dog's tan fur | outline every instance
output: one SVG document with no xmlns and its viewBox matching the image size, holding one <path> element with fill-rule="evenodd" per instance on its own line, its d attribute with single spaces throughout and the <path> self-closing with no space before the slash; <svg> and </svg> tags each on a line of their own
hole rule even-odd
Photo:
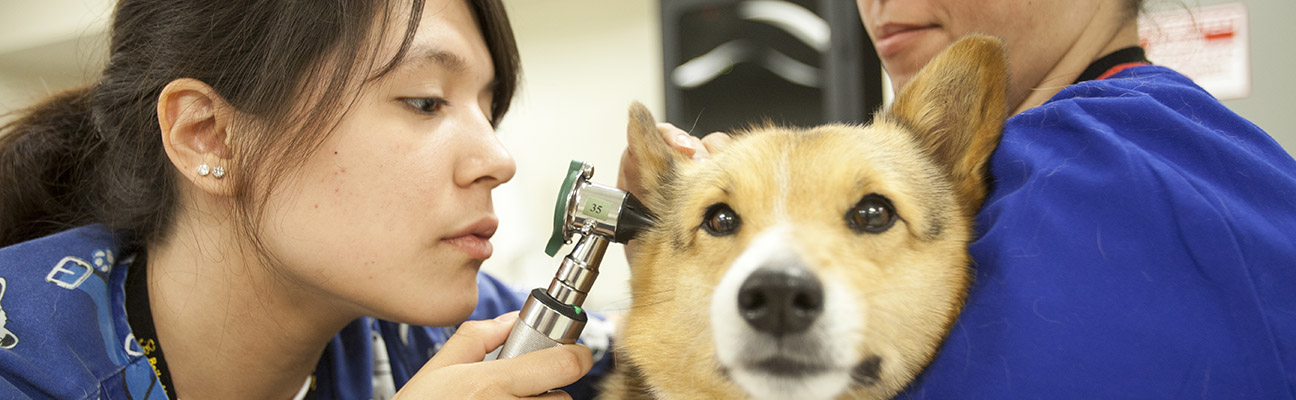
<svg viewBox="0 0 1296 400">
<path fill-rule="evenodd" d="M 853 363 L 880 356 L 880 368 L 875 379 L 855 380 L 836 394 L 837 398 L 889 398 L 905 387 L 932 358 L 959 312 L 970 280 L 967 245 L 973 233 L 972 220 L 986 193 L 986 162 L 998 141 L 1005 115 L 1006 61 L 1000 41 L 976 35 L 957 42 L 931 62 L 869 126 L 828 125 L 807 129 L 758 127 L 737 135 L 725 150 L 703 163 L 686 158 L 662 143 L 649 112 L 638 103 L 630 109 L 631 144 L 639 159 L 646 205 L 659 215 L 659 224 L 636 239 L 637 250 L 631 260 L 633 308 L 627 313 L 617 350 L 618 374 L 608 380 L 605 398 L 744 398 L 752 395 L 732 379 L 716 356 L 717 343 L 709 314 L 708 301 L 727 270 L 761 232 L 776 228 L 784 230 L 800 259 L 823 281 L 848 288 L 860 321 L 853 333 L 833 340 L 849 343 Z M 856 232 L 846 225 L 846 212 L 871 192 L 889 198 L 898 217 L 890 229 L 877 234 Z M 729 204 L 742 218 L 741 229 L 730 236 L 711 236 L 702 227 L 705 210 L 717 203 Z"/>
</svg>

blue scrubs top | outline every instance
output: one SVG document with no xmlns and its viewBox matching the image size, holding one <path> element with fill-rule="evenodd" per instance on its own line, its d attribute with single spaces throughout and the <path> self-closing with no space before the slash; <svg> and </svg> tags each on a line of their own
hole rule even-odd
<svg viewBox="0 0 1296 400">
<path fill-rule="evenodd" d="M 1232 112 L 1184 76 L 1160 66 L 1132 67 L 1101 81 L 1089 81 L 1070 86 L 1044 104 L 1009 118 L 991 164 L 992 190 L 977 219 L 979 236 L 971 246 L 976 277 L 965 308 L 933 363 L 900 398 L 937 399 L 1084 399 L 1241 398 L 1296 399 L 1296 162 L 1267 133 Z"/>
</svg>

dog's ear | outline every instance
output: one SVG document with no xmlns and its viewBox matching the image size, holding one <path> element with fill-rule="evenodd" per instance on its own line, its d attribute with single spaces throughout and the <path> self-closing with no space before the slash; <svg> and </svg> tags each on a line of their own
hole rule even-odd
<svg viewBox="0 0 1296 400">
<path fill-rule="evenodd" d="M 987 192 L 988 160 L 998 143 L 1007 114 L 1006 95 L 1008 76 L 1006 52 L 1000 39 L 982 35 L 969 35 L 951 45 L 927 64 L 901 91 L 887 113 L 915 132 L 919 142 L 935 161 L 948 171 L 962 203 L 969 206 L 968 211 L 974 213 L 979 209 Z"/>
<path fill-rule="evenodd" d="M 634 156 L 634 161 L 638 170 L 640 183 L 645 195 L 650 198 L 655 197 L 662 185 L 674 176 L 676 168 L 691 159 L 666 144 L 658 130 L 653 116 L 649 110 L 639 102 L 634 102 L 629 109 L 628 138 L 630 150 Z"/>
</svg>

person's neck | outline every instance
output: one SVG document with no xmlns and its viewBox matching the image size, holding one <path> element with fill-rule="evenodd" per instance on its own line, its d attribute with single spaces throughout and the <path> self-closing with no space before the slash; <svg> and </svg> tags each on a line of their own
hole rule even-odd
<svg viewBox="0 0 1296 400">
<path fill-rule="evenodd" d="M 342 308 L 315 292 L 286 281 L 284 276 L 267 269 L 249 246 L 245 252 L 232 239 L 229 229 L 202 228 L 221 224 L 215 220 L 187 224 L 181 221 L 166 242 L 148 245 L 148 285 L 150 305 L 159 343 L 163 348 L 176 395 L 189 400 L 205 398 L 219 399 L 234 398 L 288 399 L 298 392 L 317 364 L 328 341 L 349 322 L 359 316 L 337 311 Z"/>
<path fill-rule="evenodd" d="M 1090 25 L 1080 37 L 1045 76 L 1041 81 L 1026 89 L 1024 96 L 1018 93 L 1017 97 L 1022 99 L 1010 115 L 1015 115 L 1031 108 L 1041 105 L 1076 80 L 1091 63 L 1106 55 L 1121 49 L 1138 45 L 1138 32 L 1136 20 L 1107 22 L 1099 21 Z"/>
</svg>

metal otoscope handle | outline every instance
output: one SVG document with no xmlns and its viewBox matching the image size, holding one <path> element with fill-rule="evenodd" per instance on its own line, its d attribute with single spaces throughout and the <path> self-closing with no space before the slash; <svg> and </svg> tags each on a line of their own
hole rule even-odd
<svg viewBox="0 0 1296 400">
<path fill-rule="evenodd" d="M 587 315 L 580 306 L 598 273 L 597 267 L 608 244 L 607 239 L 594 233 L 583 237 L 571 254 L 564 257 L 558 273 L 551 282 L 547 291 L 539 288 L 533 289 L 523 306 L 518 318 L 500 353 L 499 358 L 510 358 L 529 352 L 559 345 L 576 343 L 587 321 Z"/>
</svg>

